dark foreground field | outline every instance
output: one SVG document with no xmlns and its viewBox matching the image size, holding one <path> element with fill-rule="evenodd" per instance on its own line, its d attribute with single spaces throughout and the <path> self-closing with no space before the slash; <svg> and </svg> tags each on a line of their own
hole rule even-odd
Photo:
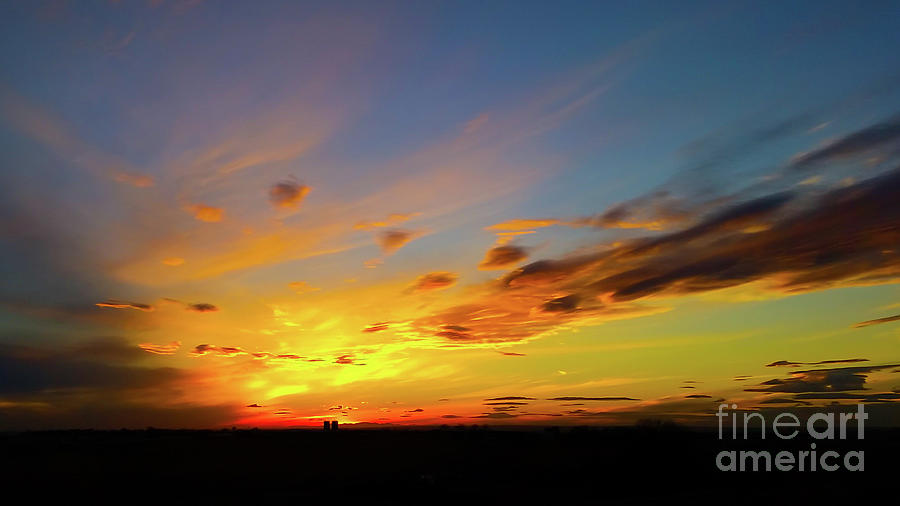
<svg viewBox="0 0 900 506">
<path fill-rule="evenodd" d="M 205 504 L 294 504 L 363 502 L 371 504 L 481 503 L 532 500 L 551 505 L 586 501 L 590 504 L 657 504 L 676 500 L 707 504 L 785 504 L 787 500 L 853 501 L 895 485 L 900 430 L 868 430 L 864 441 L 817 441 L 818 451 L 865 450 L 865 472 L 720 472 L 714 458 L 721 449 L 808 451 L 811 441 L 751 440 L 746 442 L 718 441 L 715 432 L 662 427 L 627 428 L 580 428 L 513 430 L 458 428 L 426 430 L 341 430 L 337 432 L 240 430 L 232 431 L 73 431 L 0 434 L 3 494 L 8 497 L 12 490 L 25 492 L 31 505 L 53 498 L 71 500 L 84 496 L 93 504 L 112 502 L 119 504 L 170 502 L 193 498 Z"/>
</svg>

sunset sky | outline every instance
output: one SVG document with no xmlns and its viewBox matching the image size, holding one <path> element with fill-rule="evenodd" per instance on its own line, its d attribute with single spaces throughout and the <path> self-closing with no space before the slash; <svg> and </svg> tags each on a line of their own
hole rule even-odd
<svg viewBox="0 0 900 506">
<path fill-rule="evenodd" d="M 216 2 L 158 0 L 127 2 L 3 2 L 0 17 L 0 429 L 159 427 L 320 427 L 323 420 L 403 425 L 464 424 L 607 424 L 658 417 L 699 424 L 724 401 L 746 408 L 805 408 L 836 403 L 869 402 L 874 424 L 900 425 L 900 270 L 900 11 L 896 2 L 668 2 Z"/>
</svg>

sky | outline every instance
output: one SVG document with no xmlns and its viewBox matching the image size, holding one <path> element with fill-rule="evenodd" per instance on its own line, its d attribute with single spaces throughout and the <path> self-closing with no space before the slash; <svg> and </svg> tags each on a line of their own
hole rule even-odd
<svg viewBox="0 0 900 506">
<path fill-rule="evenodd" d="M 900 425 L 900 156 L 900 10 L 895 2 L 473 2 L 220 2 L 158 0 L 127 2 L 3 2 L 0 17 L 0 429 L 292 427 L 321 426 L 323 419 L 364 426 L 460 424 L 535 425 L 629 424 L 650 418 L 702 425 L 723 401 L 747 410 L 808 409 L 865 402 L 875 424 Z"/>
</svg>

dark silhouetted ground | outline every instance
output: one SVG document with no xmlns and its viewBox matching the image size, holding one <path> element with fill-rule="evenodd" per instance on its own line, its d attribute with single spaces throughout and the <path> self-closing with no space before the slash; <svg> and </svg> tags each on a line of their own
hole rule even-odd
<svg viewBox="0 0 900 506">
<path fill-rule="evenodd" d="M 407 430 L 341 430 L 333 434 L 315 430 L 137 431 L 67 431 L 0 434 L 4 496 L 11 490 L 27 492 L 29 501 L 16 504 L 41 504 L 46 499 L 74 500 L 83 496 L 97 503 L 127 504 L 198 500 L 205 504 L 344 504 L 358 500 L 370 504 L 502 503 L 532 500 L 549 505 L 583 502 L 590 504 L 660 504 L 665 502 L 707 504 L 787 504 L 786 500 L 848 501 L 894 485 L 900 441 L 900 430 L 867 430 L 865 441 L 816 441 L 818 451 L 865 450 L 865 471 L 767 472 L 724 473 L 715 468 L 715 456 L 721 449 L 808 451 L 811 440 L 719 441 L 715 432 L 655 426 L 620 428 L 503 429 L 459 428 Z"/>
</svg>

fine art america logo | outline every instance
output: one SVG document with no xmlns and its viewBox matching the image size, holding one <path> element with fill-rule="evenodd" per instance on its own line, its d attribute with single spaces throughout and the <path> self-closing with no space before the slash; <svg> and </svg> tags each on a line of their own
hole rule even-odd
<svg viewBox="0 0 900 506">
<path fill-rule="evenodd" d="M 716 455 L 716 465 L 720 471 L 770 471 L 774 468 L 780 471 L 836 471 L 842 468 L 849 471 L 864 471 L 864 451 L 848 451 L 842 455 L 838 451 L 817 449 L 817 443 L 811 442 L 809 449 L 795 452 L 787 451 L 749 451 L 723 450 Z M 846 413 L 831 413 L 817 412 L 808 417 L 805 424 L 805 431 L 810 438 L 817 440 L 848 440 L 848 422 L 855 421 L 855 437 L 858 441 L 864 439 L 864 422 L 869 418 L 862 404 L 857 404 L 857 411 Z M 797 415 L 784 411 L 773 418 L 771 424 L 771 434 L 782 440 L 791 440 L 801 433 L 801 423 Z M 731 440 L 737 440 L 739 435 L 737 405 L 720 404 L 717 414 L 718 420 L 718 438 L 723 440 L 723 425 L 731 425 Z M 748 439 L 748 426 L 753 418 L 758 417 L 760 425 L 759 438 L 766 439 L 767 421 L 761 413 L 753 412 L 743 412 L 743 439 Z"/>
</svg>

